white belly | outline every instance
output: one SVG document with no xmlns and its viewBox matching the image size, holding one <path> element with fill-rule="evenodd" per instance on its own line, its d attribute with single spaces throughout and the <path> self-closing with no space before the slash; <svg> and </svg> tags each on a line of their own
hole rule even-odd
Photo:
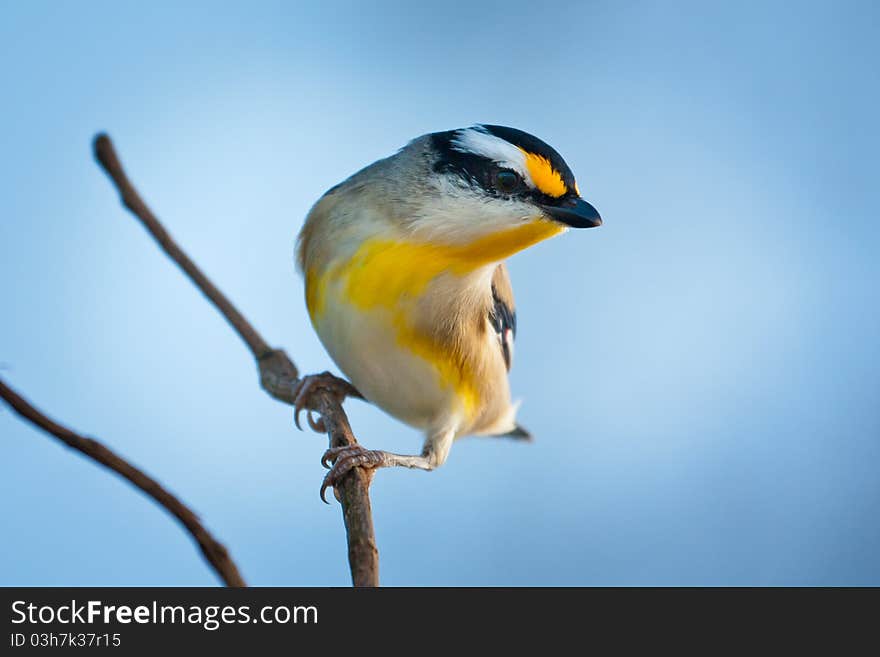
<svg viewBox="0 0 880 657">
<path fill-rule="evenodd" d="M 388 310 L 384 308 L 358 309 L 341 301 L 335 290 L 329 290 L 321 317 L 313 319 L 316 331 L 328 352 L 342 371 L 368 400 L 398 419 L 412 426 L 429 431 L 458 428 L 464 420 L 464 408 L 454 389 L 444 384 L 439 373 L 433 365 L 399 343 L 398 334 Z"/>
</svg>

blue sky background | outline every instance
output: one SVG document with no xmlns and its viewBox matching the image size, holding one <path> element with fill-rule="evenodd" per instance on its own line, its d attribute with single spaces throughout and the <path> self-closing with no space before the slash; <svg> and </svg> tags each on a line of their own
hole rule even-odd
<svg viewBox="0 0 880 657">
<path fill-rule="evenodd" d="M 252 359 L 224 322 L 124 210 L 89 154 L 92 134 L 105 129 L 113 136 L 131 175 L 172 233 L 274 345 L 284 346 L 305 372 L 332 365 L 309 326 L 292 260 L 293 240 L 308 209 L 325 189 L 419 134 L 484 122 L 512 125 L 541 136 L 565 156 L 606 225 L 541 244 L 511 260 L 521 322 L 512 385 L 536 444 L 463 439 L 438 472 L 382 471 L 373 485 L 373 505 L 385 585 L 880 584 L 880 225 L 879 218 L 880 12 L 873 3 L 735 3 L 724 9 L 699 3 L 520 3 L 400 3 L 117 3 L 3 2 L 0 6 L 0 123 L 4 128 L 0 176 L 1 376 L 54 417 L 116 449 L 179 494 L 231 550 L 248 582 L 260 585 L 346 585 L 349 581 L 340 511 L 318 501 L 325 438 L 293 429 L 291 411 L 260 392 Z M 163 511 L 125 484 L 0 409 L 1 584 L 210 585 L 217 582 L 186 535 Z M 420 449 L 421 435 L 359 402 L 348 404 L 356 432 L 366 446 L 410 453 Z"/>
</svg>

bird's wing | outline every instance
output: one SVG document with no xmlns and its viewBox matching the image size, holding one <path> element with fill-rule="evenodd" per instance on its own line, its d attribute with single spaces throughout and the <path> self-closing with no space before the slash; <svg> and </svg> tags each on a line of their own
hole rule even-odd
<svg viewBox="0 0 880 657">
<path fill-rule="evenodd" d="M 508 372 L 512 366 L 516 328 L 516 316 L 513 292 L 508 272 L 506 267 L 502 262 L 493 273 L 492 285 L 493 306 L 489 314 L 489 319 L 496 332 Z M 529 431 L 517 424 L 513 430 L 497 436 L 532 442 L 533 436 Z"/>
<path fill-rule="evenodd" d="M 512 366 L 516 328 L 516 315 L 512 288 L 506 266 L 502 263 L 494 270 L 492 278 L 492 286 L 493 306 L 490 312 L 489 319 L 496 332 L 508 372 Z"/>
</svg>

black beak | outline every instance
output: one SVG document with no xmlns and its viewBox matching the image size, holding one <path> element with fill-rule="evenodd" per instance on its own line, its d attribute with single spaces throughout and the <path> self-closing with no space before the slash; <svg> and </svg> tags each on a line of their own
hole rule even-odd
<svg viewBox="0 0 880 657">
<path fill-rule="evenodd" d="M 602 220 L 597 210 L 589 203 L 580 198 L 575 199 L 561 201 L 559 205 L 543 205 L 541 206 L 544 211 L 550 218 L 570 226 L 577 228 L 590 228 L 602 225 Z"/>
</svg>

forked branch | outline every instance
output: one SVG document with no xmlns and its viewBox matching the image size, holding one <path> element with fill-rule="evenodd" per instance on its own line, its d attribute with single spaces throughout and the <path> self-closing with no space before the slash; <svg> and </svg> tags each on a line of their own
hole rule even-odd
<svg viewBox="0 0 880 657">
<path fill-rule="evenodd" d="M 197 266 L 172 238 L 141 197 L 125 172 L 109 137 L 100 133 L 94 140 L 95 156 L 110 178 L 120 194 L 123 204 L 137 217 L 163 250 L 183 271 L 220 312 L 246 344 L 254 357 L 259 371 L 261 387 L 272 397 L 287 404 L 293 404 L 298 381 L 298 369 L 283 350 L 271 348 L 251 324 Z M 378 586 L 378 554 L 374 533 L 369 495 L 371 474 L 356 467 L 337 486 L 336 495 L 342 506 L 347 535 L 352 582 L 356 586 Z M 310 397 L 311 409 L 320 414 L 332 447 L 356 444 L 347 416 L 338 397 L 330 391 L 318 388 Z"/>
</svg>

